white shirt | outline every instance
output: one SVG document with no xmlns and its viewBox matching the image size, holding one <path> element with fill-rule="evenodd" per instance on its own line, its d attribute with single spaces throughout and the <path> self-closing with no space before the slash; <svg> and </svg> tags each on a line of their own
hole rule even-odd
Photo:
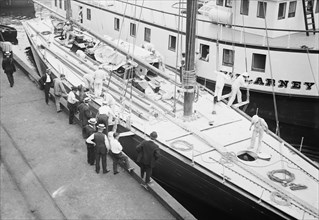
<svg viewBox="0 0 319 220">
<path fill-rule="evenodd" d="M 238 89 L 242 86 L 248 86 L 248 83 L 246 83 L 244 78 L 241 74 L 240 76 L 238 76 L 235 80 L 232 85 L 232 89 Z"/>
<path fill-rule="evenodd" d="M 225 73 L 218 71 L 216 71 L 217 76 L 216 79 L 216 87 L 223 87 L 225 83 L 225 80 L 229 79 L 228 78 L 228 77 Z"/>
<path fill-rule="evenodd" d="M 106 78 L 106 76 L 105 71 L 104 71 L 100 69 L 99 69 L 95 71 L 94 76 L 94 82 L 98 83 L 102 83 Z"/>
<path fill-rule="evenodd" d="M 115 104 L 115 101 L 112 95 L 106 92 L 104 94 L 104 101 L 106 101 L 110 106 L 111 104 L 111 106 Z"/>
<path fill-rule="evenodd" d="M 110 115 L 114 116 L 114 114 L 111 108 L 107 105 L 104 105 L 100 107 L 99 110 L 98 109 L 100 115 L 103 114 Z"/>
<path fill-rule="evenodd" d="M 51 82 L 51 78 L 49 74 L 46 73 L 46 83 L 50 83 Z"/>
<path fill-rule="evenodd" d="M 108 136 L 110 141 L 111 149 L 112 153 L 117 154 L 121 153 L 123 149 L 123 148 L 119 141 L 113 137 L 113 133 L 115 132 L 110 131 L 112 132 L 109 132 Z"/>
<path fill-rule="evenodd" d="M 67 97 L 67 102 L 71 103 L 72 104 L 76 103 L 78 100 L 77 100 L 73 91 L 70 91 Z"/>
</svg>

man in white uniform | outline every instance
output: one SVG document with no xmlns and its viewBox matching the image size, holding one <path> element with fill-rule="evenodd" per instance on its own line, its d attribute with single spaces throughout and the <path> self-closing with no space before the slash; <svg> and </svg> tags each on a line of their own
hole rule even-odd
<svg viewBox="0 0 319 220">
<path fill-rule="evenodd" d="M 247 72 L 244 72 L 236 78 L 232 85 L 231 97 L 230 97 L 228 102 L 228 106 L 231 106 L 233 103 L 237 95 L 237 99 L 238 103 L 241 103 L 242 101 L 242 93 L 241 95 L 240 87 L 248 87 L 248 82 L 246 82 L 249 76 Z"/>
<path fill-rule="evenodd" d="M 94 93 L 95 97 L 100 97 L 102 93 L 102 89 L 103 83 L 106 79 L 106 72 L 104 71 L 102 66 L 99 66 L 98 71 L 97 69 L 94 73 Z"/>
<path fill-rule="evenodd" d="M 255 114 L 252 118 L 251 124 L 249 129 L 250 131 L 253 125 L 254 127 L 252 135 L 251 142 L 251 143 L 248 149 L 253 149 L 255 145 L 257 135 L 258 137 L 258 146 L 256 151 L 257 153 L 261 153 L 261 147 L 264 131 L 268 132 L 268 126 L 264 119 L 256 115 Z"/>
<path fill-rule="evenodd" d="M 217 96 L 217 102 L 221 101 L 222 92 L 225 84 L 225 81 L 230 79 L 230 77 L 227 72 L 217 71 L 214 72 L 217 74 L 216 78 L 216 82 L 214 96 L 215 101 Z"/>
</svg>

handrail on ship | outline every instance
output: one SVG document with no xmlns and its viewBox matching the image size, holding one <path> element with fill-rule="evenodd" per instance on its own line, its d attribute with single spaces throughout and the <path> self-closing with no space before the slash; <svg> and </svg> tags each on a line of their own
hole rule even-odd
<svg viewBox="0 0 319 220">
<path fill-rule="evenodd" d="M 122 3 L 131 5 L 135 7 L 139 7 L 144 9 L 154 11 L 160 13 L 178 17 L 187 17 L 184 15 L 180 15 L 173 13 L 156 9 L 143 6 L 134 4 L 129 2 L 126 2 L 122 0 L 115 0 Z M 197 18 L 197 20 L 203 22 L 207 23 L 211 23 L 219 25 L 228 25 L 232 27 L 245 28 L 259 30 L 265 30 L 265 28 L 251 26 L 237 25 L 230 25 L 225 23 L 219 22 L 214 22 L 208 21 L 201 19 Z M 267 29 L 271 31 L 284 32 L 297 32 L 301 33 L 312 32 L 319 33 L 319 30 L 314 30 L 308 31 L 310 30 L 284 29 L 273 28 L 269 28 Z M 73 1 L 84 3 L 82 4 L 88 5 L 92 5 L 93 3 L 85 1 L 86 0 L 75 0 Z M 127 17 L 129 16 L 124 16 Z"/>
</svg>

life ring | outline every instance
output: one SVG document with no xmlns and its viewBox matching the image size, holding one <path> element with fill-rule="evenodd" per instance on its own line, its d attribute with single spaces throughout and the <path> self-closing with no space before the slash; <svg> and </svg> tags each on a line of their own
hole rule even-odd
<svg viewBox="0 0 319 220">
<path fill-rule="evenodd" d="M 280 205 L 285 206 L 289 206 L 291 205 L 290 198 L 287 196 L 279 192 L 272 192 L 270 196 L 271 200 L 277 204 Z"/>
<path fill-rule="evenodd" d="M 186 141 L 182 140 L 177 140 L 175 141 L 174 141 L 169 145 L 173 148 L 177 150 L 184 151 L 188 151 L 193 149 L 193 145 Z M 186 147 L 177 146 L 180 145 L 182 145 Z"/>
<path fill-rule="evenodd" d="M 295 175 L 287 170 L 283 169 L 278 169 L 280 170 L 275 170 L 268 172 L 268 177 L 272 180 L 280 183 L 285 187 L 291 182 L 295 179 Z M 278 173 L 279 173 L 285 174 L 285 177 L 287 178 L 280 178 L 274 175 Z"/>
</svg>

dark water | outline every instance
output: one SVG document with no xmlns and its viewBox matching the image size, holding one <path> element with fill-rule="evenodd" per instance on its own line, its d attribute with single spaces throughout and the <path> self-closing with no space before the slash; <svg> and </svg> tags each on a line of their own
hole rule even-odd
<svg viewBox="0 0 319 220">
<path fill-rule="evenodd" d="M 3 24 L 12 26 L 16 28 L 18 32 L 18 43 L 17 47 L 19 47 L 22 54 L 29 60 L 28 62 L 32 63 L 32 59 L 30 57 L 29 43 L 28 41 L 21 22 L 30 19 L 37 17 L 45 16 L 49 14 L 49 12 L 41 7 L 35 5 L 31 7 L 15 8 L 0 9 L 0 23 Z M 235 219 L 233 218 L 227 217 L 227 215 L 192 198 L 184 194 L 182 194 L 178 191 L 160 183 L 165 190 L 166 190 L 173 196 L 188 210 L 198 219 Z M 297 135 L 301 137 L 303 133 L 313 133 L 313 130 L 298 128 L 284 124 L 281 124 L 281 129 L 287 132 L 283 134 L 288 138 L 286 140 Z M 319 158 L 313 156 L 319 154 L 310 149 L 315 149 L 316 146 L 306 146 L 304 149 L 306 155 L 315 160 Z M 42 0 L 41 2 L 46 5 L 51 6 L 51 0 Z M 275 126 L 275 123 L 270 121 L 270 122 L 267 121 L 271 129 L 274 130 Z"/>
</svg>

